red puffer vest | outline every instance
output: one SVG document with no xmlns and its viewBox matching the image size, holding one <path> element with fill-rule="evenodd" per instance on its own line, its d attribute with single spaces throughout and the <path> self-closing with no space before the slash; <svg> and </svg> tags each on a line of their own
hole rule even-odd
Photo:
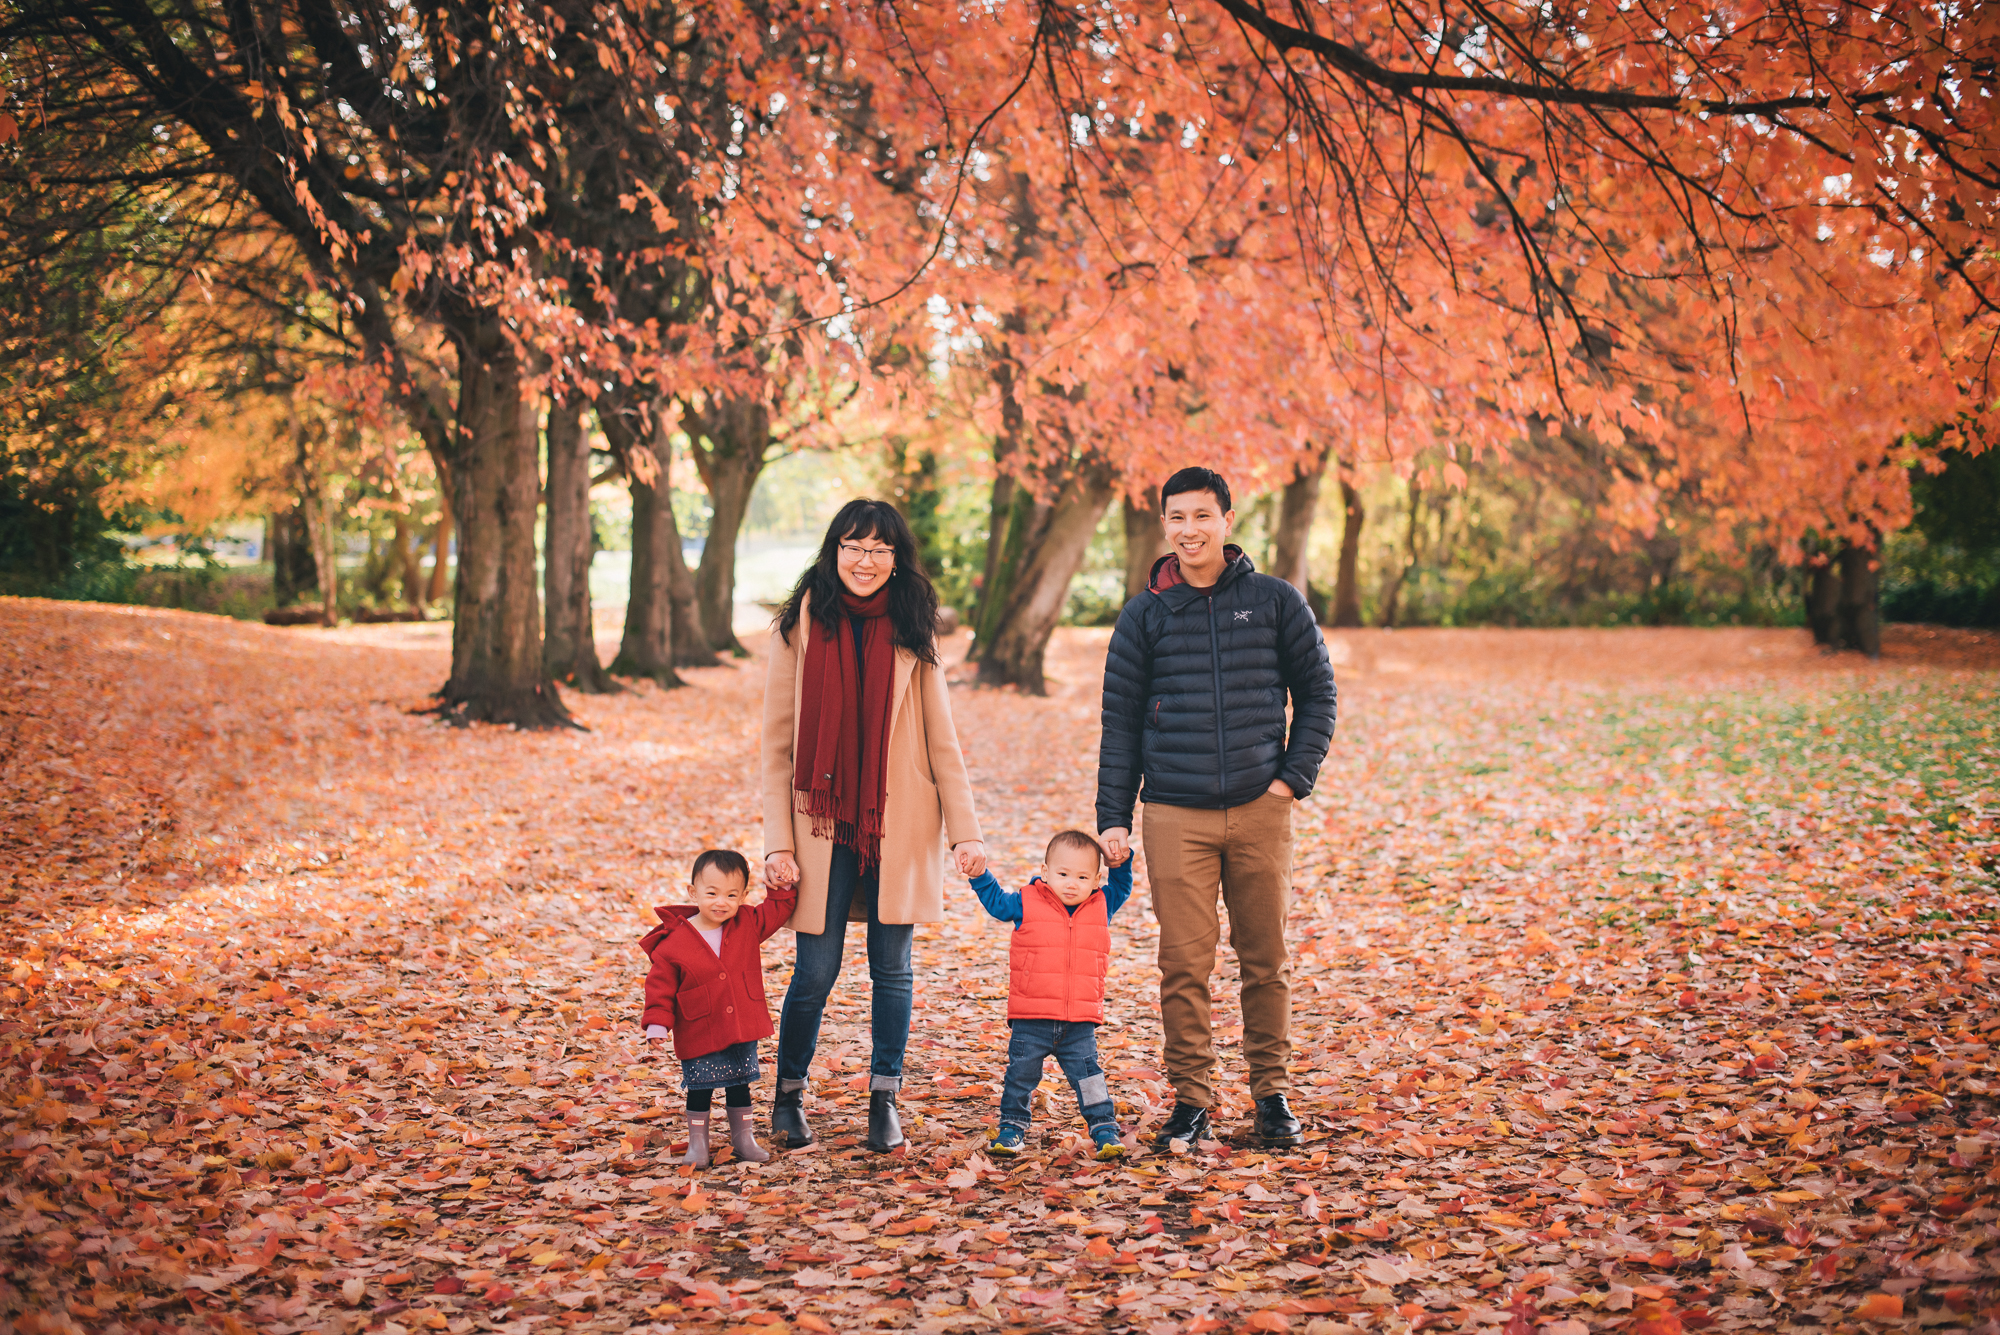
<svg viewBox="0 0 2000 1335">
<path fill-rule="evenodd" d="M 1110 945 L 1106 899 L 1100 889 L 1070 913 L 1046 883 L 1036 878 L 1021 891 L 1023 920 L 1012 936 L 1008 1018 L 1101 1023 Z"/>
</svg>

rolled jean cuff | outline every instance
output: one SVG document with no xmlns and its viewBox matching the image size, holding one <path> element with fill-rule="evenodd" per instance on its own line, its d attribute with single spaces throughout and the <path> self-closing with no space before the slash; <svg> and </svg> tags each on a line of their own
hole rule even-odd
<svg viewBox="0 0 2000 1335">
<path fill-rule="evenodd" d="M 808 1083 L 807 1079 L 796 1079 L 780 1078 L 777 1082 L 777 1091 L 783 1093 L 806 1090 Z"/>
<path fill-rule="evenodd" d="M 871 1073 L 869 1087 L 871 1092 L 887 1092 L 894 1093 L 899 1092 L 902 1081 L 901 1076 L 885 1076 Z"/>
</svg>

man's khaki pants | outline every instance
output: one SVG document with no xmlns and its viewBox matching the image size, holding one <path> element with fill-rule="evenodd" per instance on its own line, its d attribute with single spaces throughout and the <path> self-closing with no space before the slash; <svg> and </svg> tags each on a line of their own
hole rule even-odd
<svg viewBox="0 0 2000 1335">
<path fill-rule="evenodd" d="M 1288 1092 L 1290 981 L 1285 935 L 1290 896 L 1293 799 L 1269 793 L 1245 805 L 1218 811 L 1147 803 L 1144 810 L 1143 839 L 1160 936 L 1158 949 L 1165 1065 L 1178 1102 L 1208 1109 L 1214 1102 L 1210 979 L 1219 941 L 1218 892 L 1228 912 L 1231 942 L 1240 963 L 1243 1046 L 1254 1100 Z"/>
</svg>

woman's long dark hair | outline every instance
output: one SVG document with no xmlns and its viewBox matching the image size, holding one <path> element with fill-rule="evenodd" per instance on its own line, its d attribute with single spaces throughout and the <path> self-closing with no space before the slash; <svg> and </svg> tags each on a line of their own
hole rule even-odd
<svg viewBox="0 0 2000 1335">
<path fill-rule="evenodd" d="M 915 537 L 906 520 L 889 503 L 863 498 L 847 502 L 832 519 L 815 562 L 805 570 L 777 617 L 778 628 L 789 644 L 809 596 L 814 619 L 827 627 L 839 626 L 844 619 L 841 598 L 844 591 L 836 566 L 841 542 L 872 538 L 894 548 L 894 570 L 887 582 L 889 615 L 895 642 L 934 666 L 938 661 L 935 630 L 940 599 L 919 558 Z"/>
</svg>

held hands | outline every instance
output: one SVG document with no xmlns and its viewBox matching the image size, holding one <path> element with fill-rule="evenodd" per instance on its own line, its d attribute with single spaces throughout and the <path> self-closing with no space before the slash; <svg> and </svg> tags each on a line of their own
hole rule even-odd
<svg viewBox="0 0 2000 1335">
<path fill-rule="evenodd" d="M 960 843 L 953 847 L 953 852 L 959 873 L 969 879 L 978 877 L 987 870 L 986 850 L 983 841 L 974 840 Z"/>
<path fill-rule="evenodd" d="M 1122 865 L 1129 857 L 1131 852 L 1130 833 L 1129 828 L 1113 828 L 1100 832 L 1099 838 L 1104 847 L 1108 864 L 1112 866 Z"/>
<path fill-rule="evenodd" d="M 801 880 L 800 868 L 792 853 L 786 849 L 767 853 L 763 867 L 763 878 L 766 891 L 794 886 Z"/>
</svg>

